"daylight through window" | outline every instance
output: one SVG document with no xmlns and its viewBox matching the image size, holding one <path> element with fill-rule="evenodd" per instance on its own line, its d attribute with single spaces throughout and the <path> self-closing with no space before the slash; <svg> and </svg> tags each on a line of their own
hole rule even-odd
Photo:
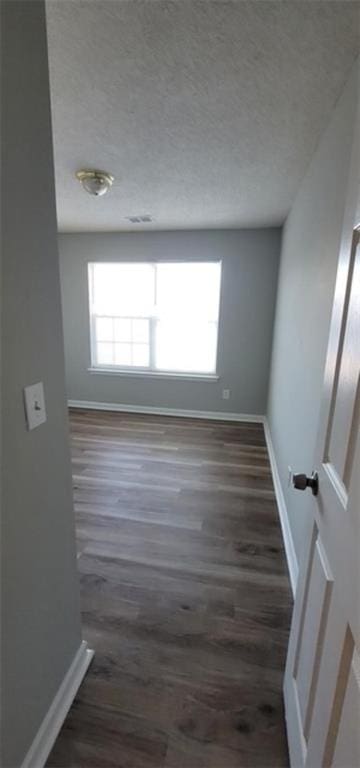
<svg viewBox="0 0 360 768">
<path fill-rule="evenodd" d="M 153 371 L 175 373 L 204 374 L 216 374 L 216 364 L 221 268 L 221 262 L 161 262 L 157 263 L 89 263 L 90 327 L 92 366 L 100 368 L 135 369 L 146 372 Z"/>
</svg>

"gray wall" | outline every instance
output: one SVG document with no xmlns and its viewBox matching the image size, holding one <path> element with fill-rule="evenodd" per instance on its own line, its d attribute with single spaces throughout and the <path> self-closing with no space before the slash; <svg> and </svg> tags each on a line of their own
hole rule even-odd
<svg viewBox="0 0 360 768">
<path fill-rule="evenodd" d="M 300 494 L 287 486 L 288 464 L 293 470 L 311 472 L 314 468 L 312 464 L 316 440 L 325 361 L 345 201 L 356 105 L 358 82 L 354 72 L 337 106 L 330 123 L 312 160 L 284 229 L 269 391 L 268 418 L 295 547 L 298 559 L 302 550 L 307 515 L 310 502 L 308 494 Z"/>
<path fill-rule="evenodd" d="M 76 565 L 67 418 L 65 406 L 63 349 L 47 61 L 44 3 L 24 1 L 1 3 L 2 38 L 2 207 L 2 339 L 3 474 L 2 481 L 2 716 L 2 765 L 11 768 L 20 765 L 81 642 L 78 584 Z M 48 421 L 32 432 L 26 431 L 22 387 L 40 380 L 44 382 Z"/>
<path fill-rule="evenodd" d="M 67 392 L 70 399 L 161 407 L 259 414 L 265 413 L 280 243 L 280 229 L 262 229 L 264 230 L 98 234 L 64 234 L 59 236 L 62 295 L 64 323 Z M 87 261 L 215 259 L 222 259 L 222 289 L 219 334 L 219 366 L 220 380 L 216 382 L 174 380 L 91 374 L 87 369 L 90 363 L 87 269 Z M 222 388 L 231 389 L 231 400 L 222 400 Z"/>
</svg>

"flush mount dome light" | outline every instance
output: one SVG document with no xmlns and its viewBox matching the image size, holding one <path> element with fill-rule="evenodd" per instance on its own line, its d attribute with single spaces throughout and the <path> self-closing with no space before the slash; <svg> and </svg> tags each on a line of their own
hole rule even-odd
<svg viewBox="0 0 360 768">
<path fill-rule="evenodd" d="M 84 170 L 80 170 L 76 172 L 76 176 L 82 186 L 90 195 L 99 196 L 104 195 L 110 188 L 114 180 L 114 176 L 106 172 L 98 170 L 91 170 L 88 169 Z"/>
</svg>

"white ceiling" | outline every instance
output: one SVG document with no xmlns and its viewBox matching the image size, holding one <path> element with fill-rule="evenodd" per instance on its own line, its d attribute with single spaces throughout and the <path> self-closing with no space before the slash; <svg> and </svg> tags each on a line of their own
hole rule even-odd
<svg viewBox="0 0 360 768">
<path fill-rule="evenodd" d="M 283 223 L 317 143 L 325 127 L 359 49 L 359 3 L 350 1 L 236 0 L 48 0 L 47 11 L 58 216 L 61 231 L 88 231 L 266 226 Z M 92 198 L 81 189 L 73 174 L 81 167 L 97 167 L 115 174 L 114 188 L 103 198 Z M 150 214 L 155 220 L 152 224 L 131 225 L 125 217 Z"/>
</svg>

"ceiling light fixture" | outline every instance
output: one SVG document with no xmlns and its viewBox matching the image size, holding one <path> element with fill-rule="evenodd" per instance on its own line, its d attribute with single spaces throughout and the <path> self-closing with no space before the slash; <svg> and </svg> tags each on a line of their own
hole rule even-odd
<svg viewBox="0 0 360 768">
<path fill-rule="evenodd" d="M 85 169 L 86 170 L 80 170 L 76 172 L 76 176 L 82 186 L 90 195 L 97 196 L 103 195 L 109 190 L 112 185 L 115 177 L 105 171 Z"/>
</svg>

